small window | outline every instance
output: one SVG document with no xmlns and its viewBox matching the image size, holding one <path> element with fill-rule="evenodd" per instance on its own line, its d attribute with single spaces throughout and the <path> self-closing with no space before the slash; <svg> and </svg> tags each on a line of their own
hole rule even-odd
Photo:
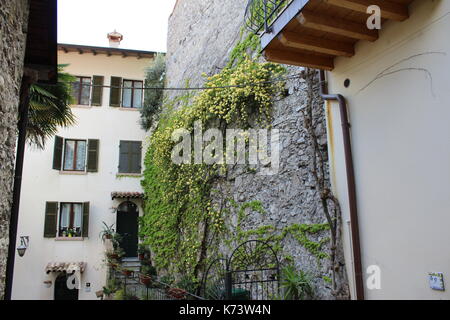
<svg viewBox="0 0 450 320">
<path fill-rule="evenodd" d="M 142 142 L 138 141 L 121 141 L 120 144 L 119 172 L 120 173 L 124 173 L 141 174 L 141 164 Z"/>
<path fill-rule="evenodd" d="M 89 226 L 90 204 L 89 202 L 79 203 L 64 202 L 60 203 L 56 202 L 46 202 L 45 209 L 44 234 L 44 238 L 67 237 L 80 237 L 87 238 L 89 235 Z"/>
<path fill-rule="evenodd" d="M 86 165 L 86 147 L 87 145 L 86 140 L 74 140 L 66 139 L 65 141 L 64 154 L 64 158 L 63 171 L 85 171 Z"/>
<path fill-rule="evenodd" d="M 143 81 L 129 80 L 124 80 L 123 82 L 122 107 L 127 108 L 142 108 L 143 92 Z"/>
<path fill-rule="evenodd" d="M 91 82 L 91 77 L 76 77 L 76 81 L 72 84 L 72 93 L 73 97 L 75 100 L 75 104 L 80 105 L 90 105 Z"/>
<path fill-rule="evenodd" d="M 59 237 L 82 237 L 83 204 L 82 203 L 61 203 L 58 233 Z"/>
</svg>

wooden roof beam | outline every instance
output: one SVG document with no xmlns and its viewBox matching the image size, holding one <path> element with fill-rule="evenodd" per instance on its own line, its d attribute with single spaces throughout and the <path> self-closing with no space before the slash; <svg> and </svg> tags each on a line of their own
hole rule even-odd
<svg viewBox="0 0 450 320">
<path fill-rule="evenodd" d="M 314 13 L 308 11 L 304 11 L 296 17 L 300 24 L 307 28 L 309 28 L 339 35 L 359 40 L 377 41 L 378 37 L 378 30 L 369 30 L 365 24 L 355 23 L 355 22 L 339 18 L 322 15 L 317 15 Z"/>
<path fill-rule="evenodd" d="M 399 21 L 403 21 L 409 18 L 409 13 L 408 6 L 406 5 L 386 0 L 325 0 L 326 3 L 343 8 L 348 9 L 359 12 L 367 13 L 367 8 L 372 5 L 376 5 L 380 7 L 381 11 L 381 17 L 387 19 Z"/>
<path fill-rule="evenodd" d="M 314 52 L 337 56 L 352 57 L 355 53 L 353 44 L 344 43 L 326 39 L 315 38 L 315 37 L 285 31 L 281 33 L 278 37 L 280 41 L 283 45 L 287 47 L 300 49 Z"/>
<path fill-rule="evenodd" d="M 318 56 L 311 54 L 304 54 L 291 51 L 267 49 L 263 52 L 266 60 L 279 63 L 300 66 L 326 70 L 330 71 L 334 69 L 334 61 L 333 57 L 329 57 Z"/>
</svg>

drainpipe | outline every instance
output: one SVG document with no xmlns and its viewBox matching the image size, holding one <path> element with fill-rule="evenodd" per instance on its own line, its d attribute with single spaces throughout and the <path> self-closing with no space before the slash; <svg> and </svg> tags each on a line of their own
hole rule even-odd
<svg viewBox="0 0 450 320">
<path fill-rule="evenodd" d="M 20 197 L 22 181 L 23 164 L 25 151 L 26 138 L 26 134 L 28 123 L 28 114 L 30 97 L 29 94 L 31 84 L 37 81 L 38 75 L 36 71 L 26 68 L 25 68 L 20 91 L 19 115 L 18 128 L 18 135 L 16 159 L 13 192 L 13 197 L 10 220 L 9 233 L 9 243 L 5 282 L 5 291 L 4 300 L 11 300 L 13 281 L 16 246 L 19 212 Z"/>
<path fill-rule="evenodd" d="M 350 125 L 348 117 L 347 104 L 345 98 L 339 94 L 329 94 L 324 70 L 319 70 L 320 88 L 320 95 L 324 100 L 331 101 L 337 101 L 339 105 L 343 139 L 345 158 L 346 171 L 349 203 L 351 236 L 354 266 L 356 293 L 356 300 L 364 300 L 364 285 L 361 256 L 361 250 L 358 219 L 355 177 L 350 134 Z"/>
</svg>

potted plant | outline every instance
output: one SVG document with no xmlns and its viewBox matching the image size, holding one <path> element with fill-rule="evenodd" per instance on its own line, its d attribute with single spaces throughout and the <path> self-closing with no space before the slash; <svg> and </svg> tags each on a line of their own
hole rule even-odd
<svg viewBox="0 0 450 320">
<path fill-rule="evenodd" d="M 127 269 L 125 268 L 121 270 L 122 274 L 126 276 L 126 277 L 130 277 L 133 273 L 133 270 Z"/>
<path fill-rule="evenodd" d="M 139 278 L 142 284 L 149 286 L 151 282 L 153 277 L 156 277 L 157 273 L 155 268 L 153 266 L 149 265 L 144 265 L 141 267 L 141 271 L 139 275 Z"/>
<path fill-rule="evenodd" d="M 151 284 L 152 280 L 152 277 L 149 275 L 144 274 L 140 273 L 139 276 L 140 282 L 147 287 Z"/>
<path fill-rule="evenodd" d="M 73 228 L 69 228 L 67 231 L 68 235 L 69 238 L 70 236 L 70 238 L 74 236 L 75 234 L 75 232 Z"/>
<path fill-rule="evenodd" d="M 114 260 L 108 262 L 108 266 L 112 268 L 114 270 L 116 270 L 117 269 L 119 265 L 117 261 L 112 261 Z"/>
<path fill-rule="evenodd" d="M 100 238 L 104 241 L 107 239 L 111 240 L 112 239 L 113 239 L 115 232 L 113 228 L 114 224 L 113 224 L 109 226 L 104 222 L 103 223 L 104 226 L 103 229 L 100 233 Z"/>
<path fill-rule="evenodd" d="M 183 289 L 177 288 L 169 288 L 171 289 L 167 289 L 166 294 L 171 298 L 178 300 L 182 300 L 186 299 L 187 292 Z"/>
<path fill-rule="evenodd" d="M 147 247 L 146 245 L 141 243 L 138 247 L 138 254 L 139 260 L 143 261 L 146 257 L 146 256 L 150 254 L 150 252 Z"/>
<path fill-rule="evenodd" d="M 113 278 L 113 279 L 108 280 L 107 285 L 102 288 L 104 301 L 105 300 L 112 300 L 113 298 L 114 293 L 118 290 L 118 284 L 116 283 L 116 279 Z"/>
<path fill-rule="evenodd" d="M 106 254 L 107 259 L 110 260 L 119 260 L 124 254 L 124 250 L 122 248 L 118 248 L 116 249 L 107 251 Z"/>
</svg>

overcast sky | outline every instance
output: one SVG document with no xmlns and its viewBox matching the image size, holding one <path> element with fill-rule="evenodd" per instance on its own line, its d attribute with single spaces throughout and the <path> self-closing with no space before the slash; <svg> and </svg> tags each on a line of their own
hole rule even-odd
<svg viewBox="0 0 450 320">
<path fill-rule="evenodd" d="M 168 19 L 173 9 L 176 0 L 58 0 L 58 43 L 64 43 L 97 46 L 108 46 L 107 33 L 116 30 L 124 35 L 124 39 L 121 43 L 121 48 L 165 52 L 166 48 L 167 29 Z"/>
</svg>

